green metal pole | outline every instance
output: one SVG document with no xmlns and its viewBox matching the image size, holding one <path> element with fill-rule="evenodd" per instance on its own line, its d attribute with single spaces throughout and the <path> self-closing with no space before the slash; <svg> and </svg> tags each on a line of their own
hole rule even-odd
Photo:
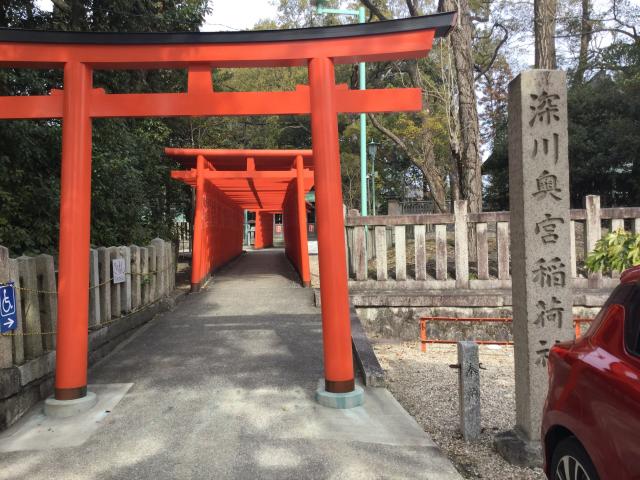
<svg viewBox="0 0 640 480">
<path fill-rule="evenodd" d="M 367 153 L 366 114 L 361 112 L 360 117 L 360 150 L 361 202 L 361 216 L 367 216 Z M 359 64 L 359 86 L 360 90 L 366 90 L 366 67 L 364 61 Z M 365 11 L 364 7 L 359 7 L 359 23 L 365 23 Z"/>
<path fill-rule="evenodd" d="M 376 201 L 375 180 L 375 157 L 372 157 L 371 164 L 372 162 L 371 169 L 371 186 L 372 206 L 372 215 L 376 216 Z"/>
<path fill-rule="evenodd" d="M 361 112 L 360 117 L 360 166 L 361 206 L 361 216 L 367 216 L 368 208 L 368 194 L 367 169 L 366 114 Z M 333 8 L 326 8 L 322 6 L 322 2 L 318 2 L 316 10 L 318 14 L 326 14 L 357 15 L 359 19 L 359 23 L 366 23 L 365 7 L 361 6 L 358 10 L 339 9 Z M 359 65 L 359 90 L 366 90 L 366 65 L 362 61 Z"/>
</svg>

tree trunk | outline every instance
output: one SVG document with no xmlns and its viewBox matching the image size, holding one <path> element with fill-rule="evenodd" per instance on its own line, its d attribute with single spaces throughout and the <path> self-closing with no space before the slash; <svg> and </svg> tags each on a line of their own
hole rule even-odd
<svg viewBox="0 0 640 480">
<path fill-rule="evenodd" d="M 461 178 L 461 198 L 468 200 L 469 212 L 480 212 L 482 208 L 482 194 L 481 161 L 479 150 L 479 124 L 475 91 L 474 70 L 474 62 L 472 48 L 473 27 L 471 23 L 469 4 L 467 0 L 440 0 L 439 11 L 451 11 L 457 9 L 459 13 L 458 24 L 451 32 L 449 38 L 453 50 L 458 92 L 458 112 L 460 128 L 460 158 L 462 170 L 459 174 Z"/>
<path fill-rule="evenodd" d="M 412 161 L 415 165 L 419 167 L 423 174 L 425 181 L 429 187 L 429 192 L 434 202 L 436 212 L 443 213 L 447 211 L 446 204 L 446 192 L 442 172 L 437 168 L 432 135 L 426 126 L 424 126 L 423 149 L 424 154 L 421 162 Z"/>
<path fill-rule="evenodd" d="M 534 25 L 535 47 L 535 68 L 544 69 L 556 69 L 555 31 L 556 23 L 555 19 L 557 7 L 557 0 L 534 0 Z"/>
<path fill-rule="evenodd" d="M 576 83 L 583 83 L 588 61 L 588 51 L 592 33 L 592 25 L 590 20 L 591 8 L 590 0 L 582 0 L 581 27 L 580 47 L 577 66 L 574 79 Z"/>
</svg>

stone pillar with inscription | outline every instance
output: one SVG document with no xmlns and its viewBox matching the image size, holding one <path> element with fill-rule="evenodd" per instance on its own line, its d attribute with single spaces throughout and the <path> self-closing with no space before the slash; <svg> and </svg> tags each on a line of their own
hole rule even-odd
<svg viewBox="0 0 640 480">
<path fill-rule="evenodd" d="M 509 98 L 508 134 L 512 277 L 512 291 L 516 397 L 516 428 L 496 436 L 496 448 L 511 463 L 532 466 L 541 465 L 540 435 L 541 417 L 548 386 L 547 360 L 550 348 L 556 343 L 573 339 L 570 246 L 569 182 L 566 73 L 556 70 L 532 70 L 523 72 L 509 84 Z"/>
</svg>

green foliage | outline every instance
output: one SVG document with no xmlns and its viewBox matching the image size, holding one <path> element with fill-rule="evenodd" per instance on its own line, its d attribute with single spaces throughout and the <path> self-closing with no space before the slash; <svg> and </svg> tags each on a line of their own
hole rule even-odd
<svg viewBox="0 0 640 480">
<path fill-rule="evenodd" d="M 588 270 L 594 272 L 599 271 L 604 272 L 608 272 L 612 271 L 621 272 L 626 269 L 640 264 L 640 234 L 635 234 L 621 230 L 617 230 L 606 235 L 597 242 L 595 248 L 588 256 L 585 263 Z"/>
<path fill-rule="evenodd" d="M 181 213 L 189 216 L 190 200 L 189 188 L 170 179 L 169 172 L 174 167 L 163 154 L 163 148 L 169 145 L 182 146 L 191 145 L 193 136 L 190 121 L 181 119 L 106 119 L 93 121 L 92 190 L 92 213 L 91 242 L 96 245 L 111 245 L 147 242 L 155 236 L 170 237 L 174 220 Z M 0 244 L 8 247 L 13 254 L 56 253 L 58 240 L 61 139 L 60 121 L 3 121 L 0 125 L 0 180 Z M 52 13 L 39 11 L 32 0 L 9 0 L 0 4 L 0 27 L 102 31 L 196 31 L 207 11 L 207 0 L 168 0 L 161 2 L 118 0 L 66 0 L 69 11 L 56 8 Z M 144 71 L 94 72 L 94 85 L 110 92 L 171 92 L 184 91 L 186 87 L 185 71 Z M 62 70 L 21 70 L 0 69 L 0 95 L 47 94 L 51 88 L 62 88 Z"/>
<path fill-rule="evenodd" d="M 592 194 L 599 195 L 604 206 L 631 206 L 640 205 L 640 158 L 637 153 L 640 149 L 640 43 L 634 44 L 614 44 L 606 51 L 604 70 L 585 83 L 570 85 L 568 93 L 569 128 L 570 191 L 572 208 L 582 208 L 584 196 Z M 508 158 L 506 117 L 497 122 L 493 139 L 493 151 L 483 168 L 483 173 L 489 175 L 489 183 L 485 190 L 485 207 L 490 210 L 499 209 L 508 209 Z"/>
</svg>

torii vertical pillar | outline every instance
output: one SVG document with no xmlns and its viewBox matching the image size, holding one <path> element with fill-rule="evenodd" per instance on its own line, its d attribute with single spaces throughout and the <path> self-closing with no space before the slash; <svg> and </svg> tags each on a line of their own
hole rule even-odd
<svg viewBox="0 0 640 480">
<path fill-rule="evenodd" d="M 255 249 L 260 249 L 273 246 L 273 214 L 268 212 L 256 211 L 255 214 L 255 223 L 254 246 Z"/>
<path fill-rule="evenodd" d="M 361 387 L 355 387 L 350 326 L 349 305 L 344 234 L 339 145 L 335 99 L 335 77 L 333 60 L 327 58 L 314 58 L 309 61 L 309 73 L 312 135 L 316 192 L 316 212 L 318 228 L 319 267 L 321 282 L 321 300 L 325 381 L 324 389 L 319 388 L 315 396 L 322 405 L 338 408 L 350 408 L 362 404 L 363 394 Z"/>
<path fill-rule="evenodd" d="M 203 258 L 204 229 L 205 225 L 204 210 L 204 181 L 205 159 L 202 155 L 198 155 L 196 162 L 195 208 L 194 217 L 193 235 L 192 258 L 191 287 L 191 292 L 196 293 L 200 288 L 204 277 L 203 272 L 204 259 Z"/>
<path fill-rule="evenodd" d="M 300 243 L 299 247 L 300 269 L 300 275 L 304 287 L 311 287 L 308 249 L 307 220 L 305 198 L 304 173 L 303 156 L 296 156 L 296 196 L 298 220 L 298 238 Z"/>
<path fill-rule="evenodd" d="M 58 325 L 56 354 L 55 395 L 45 401 L 45 413 L 52 416 L 65 417 L 92 407 L 98 401 L 95 395 L 87 391 L 89 282 L 90 215 L 91 211 L 91 173 L 92 127 L 89 112 L 89 97 L 92 86 L 92 70 L 80 62 L 68 62 L 64 68 L 64 89 L 62 135 L 63 139 L 61 176 L 58 296 Z"/>
</svg>

